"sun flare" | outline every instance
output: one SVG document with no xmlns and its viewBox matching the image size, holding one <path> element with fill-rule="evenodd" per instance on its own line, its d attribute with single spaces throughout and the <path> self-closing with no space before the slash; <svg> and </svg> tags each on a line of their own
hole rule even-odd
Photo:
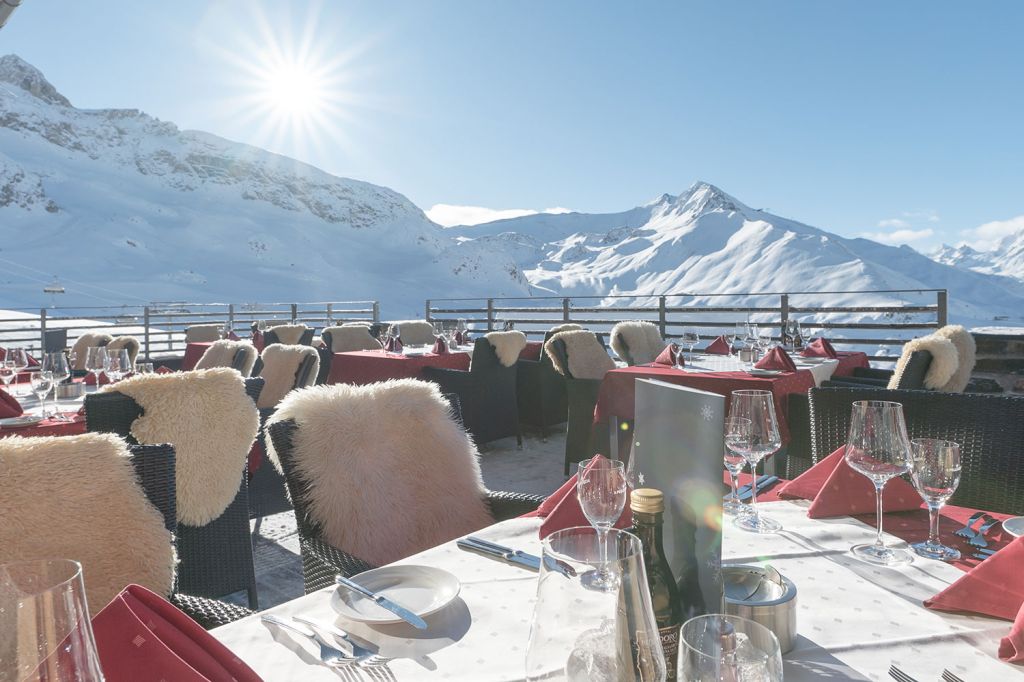
<svg viewBox="0 0 1024 682">
<path fill-rule="evenodd" d="M 327 94 L 323 85 L 311 69 L 294 64 L 288 64 L 269 69 L 265 76 L 265 81 L 262 94 L 267 106 L 282 115 L 289 117 L 315 116 L 322 113 L 327 105 Z"/>
</svg>

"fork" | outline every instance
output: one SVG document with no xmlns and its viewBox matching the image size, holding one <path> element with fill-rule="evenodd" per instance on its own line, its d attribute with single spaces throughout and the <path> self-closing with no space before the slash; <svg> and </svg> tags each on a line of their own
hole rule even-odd
<svg viewBox="0 0 1024 682">
<path fill-rule="evenodd" d="M 891 677 L 899 682 L 917 682 L 916 679 L 911 677 L 894 665 L 891 665 L 888 672 Z"/>
<path fill-rule="evenodd" d="M 309 632 L 283 619 L 271 614 L 265 614 L 260 617 L 262 621 L 271 623 L 307 638 L 317 644 L 320 650 L 319 655 L 321 662 L 328 667 L 338 667 L 347 665 L 356 661 L 357 659 L 330 644 L 315 630 Z"/>
<path fill-rule="evenodd" d="M 942 675 L 942 680 L 945 682 L 964 682 L 964 680 L 947 669 L 944 669 Z"/>
<path fill-rule="evenodd" d="M 985 513 L 980 511 L 971 515 L 966 525 L 962 528 L 954 531 L 955 535 L 969 539 L 974 538 L 975 532 L 972 528 L 973 524 L 983 517 Z"/>
<path fill-rule="evenodd" d="M 293 620 L 329 634 L 351 646 L 355 662 L 360 665 L 371 666 L 385 665 L 393 658 L 381 656 L 375 651 L 356 642 L 355 638 L 345 631 L 335 626 L 320 620 L 299 616 L 292 616 Z"/>
<path fill-rule="evenodd" d="M 985 548 L 988 546 L 988 542 L 984 536 L 989 530 L 1000 523 L 1000 521 L 986 514 L 985 517 L 986 522 L 978 530 L 974 537 L 968 540 L 969 544 L 975 547 Z"/>
</svg>

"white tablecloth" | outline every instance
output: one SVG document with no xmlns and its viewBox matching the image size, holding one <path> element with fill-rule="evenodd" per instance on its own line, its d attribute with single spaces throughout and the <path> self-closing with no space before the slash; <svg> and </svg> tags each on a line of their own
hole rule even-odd
<svg viewBox="0 0 1024 682">
<path fill-rule="evenodd" d="M 736 563 L 768 561 L 797 584 L 799 641 L 786 658 L 786 682 L 833 680 L 888 680 L 887 670 L 893 662 L 919 681 L 937 680 L 946 667 L 970 682 L 1024 678 L 1024 667 L 1001 663 L 995 656 L 999 639 L 1009 631 L 1010 622 L 983 617 L 947 614 L 922 608 L 921 602 L 963 575 L 956 567 L 918 558 L 908 566 L 886 570 L 855 560 L 847 551 L 852 544 L 874 541 L 874 530 L 852 519 L 809 520 L 805 514 L 806 503 L 776 502 L 763 505 L 765 511 L 783 523 L 785 530 L 777 535 L 760 536 L 741 532 L 726 524 L 723 559 Z M 423 634 L 404 624 L 375 629 L 338 619 L 337 624 L 379 644 L 383 655 L 405 653 L 415 658 L 392 660 L 384 677 L 362 672 L 341 679 L 500 681 L 524 681 L 524 664 L 537 575 L 461 550 L 449 543 L 398 563 L 432 564 L 452 572 L 464 583 L 457 602 L 429 619 L 431 628 Z M 266 626 L 255 615 L 212 632 L 269 682 L 289 680 L 338 680 L 340 675 L 320 667 L 312 647 Z M 478 533 L 488 539 L 539 554 L 538 519 L 519 519 L 500 523 Z M 327 589 L 276 607 L 270 611 L 286 618 L 296 613 L 335 621 Z"/>
<path fill-rule="evenodd" d="M 689 372 L 712 372 L 745 371 L 750 369 L 750 364 L 740 361 L 738 357 L 732 356 L 695 353 L 692 360 L 687 353 L 684 371 Z M 804 363 L 799 356 L 794 356 L 793 359 L 797 366 L 798 370 L 807 370 L 812 373 L 816 386 L 820 386 L 822 382 L 829 380 L 839 365 L 838 360 L 828 360 L 818 363 Z"/>
</svg>

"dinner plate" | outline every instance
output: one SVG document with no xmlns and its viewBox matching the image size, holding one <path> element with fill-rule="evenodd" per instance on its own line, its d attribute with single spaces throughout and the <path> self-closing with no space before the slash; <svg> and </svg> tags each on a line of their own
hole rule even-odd
<svg viewBox="0 0 1024 682">
<path fill-rule="evenodd" d="M 760 369 L 754 368 L 746 371 L 753 376 L 777 376 L 782 374 L 783 372 L 779 370 L 774 370 Z"/>
<path fill-rule="evenodd" d="M 403 355 L 411 357 L 417 357 L 425 355 L 431 351 L 433 347 L 425 346 L 420 346 L 408 347 L 403 348 Z"/>
<path fill-rule="evenodd" d="M 1005 520 L 1002 524 L 1003 529 L 1008 533 L 1016 537 L 1019 537 L 1024 534 L 1024 516 L 1020 516 L 1014 517 Z"/>
<path fill-rule="evenodd" d="M 461 584 L 457 577 L 439 568 L 419 565 L 397 565 L 374 569 L 355 576 L 351 579 L 374 592 L 380 592 L 417 615 L 424 617 L 439 611 L 452 602 L 459 595 Z M 372 600 L 340 585 L 331 595 L 331 605 L 338 614 L 355 621 L 376 624 L 400 623 L 404 621 L 392 612 L 378 605 Z"/>
<path fill-rule="evenodd" d="M 801 356 L 797 364 L 807 364 L 814 365 L 821 364 L 828 361 L 830 358 L 816 357 L 803 357 Z"/>
<path fill-rule="evenodd" d="M 23 416 L 0 419 L 0 427 L 11 428 L 15 428 L 29 426 L 37 424 L 44 420 L 42 416 L 24 415 Z"/>
</svg>

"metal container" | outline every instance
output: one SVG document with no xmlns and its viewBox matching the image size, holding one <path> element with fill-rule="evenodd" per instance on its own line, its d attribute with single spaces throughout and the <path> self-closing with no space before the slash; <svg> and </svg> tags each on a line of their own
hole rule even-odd
<svg viewBox="0 0 1024 682">
<path fill-rule="evenodd" d="M 56 388 L 56 397 L 59 399 L 76 399 L 82 396 L 85 392 L 85 386 L 84 382 L 71 382 L 67 383 L 58 384 Z"/>
<path fill-rule="evenodd" d="M 783 655 L 791 650 L 797 637 L 797 592 L 795 584 L 770 566 L 736 565 L 722 565 L 726 613 L 752 620 L 770 629 L 777 637 Z"/>
</svg>

